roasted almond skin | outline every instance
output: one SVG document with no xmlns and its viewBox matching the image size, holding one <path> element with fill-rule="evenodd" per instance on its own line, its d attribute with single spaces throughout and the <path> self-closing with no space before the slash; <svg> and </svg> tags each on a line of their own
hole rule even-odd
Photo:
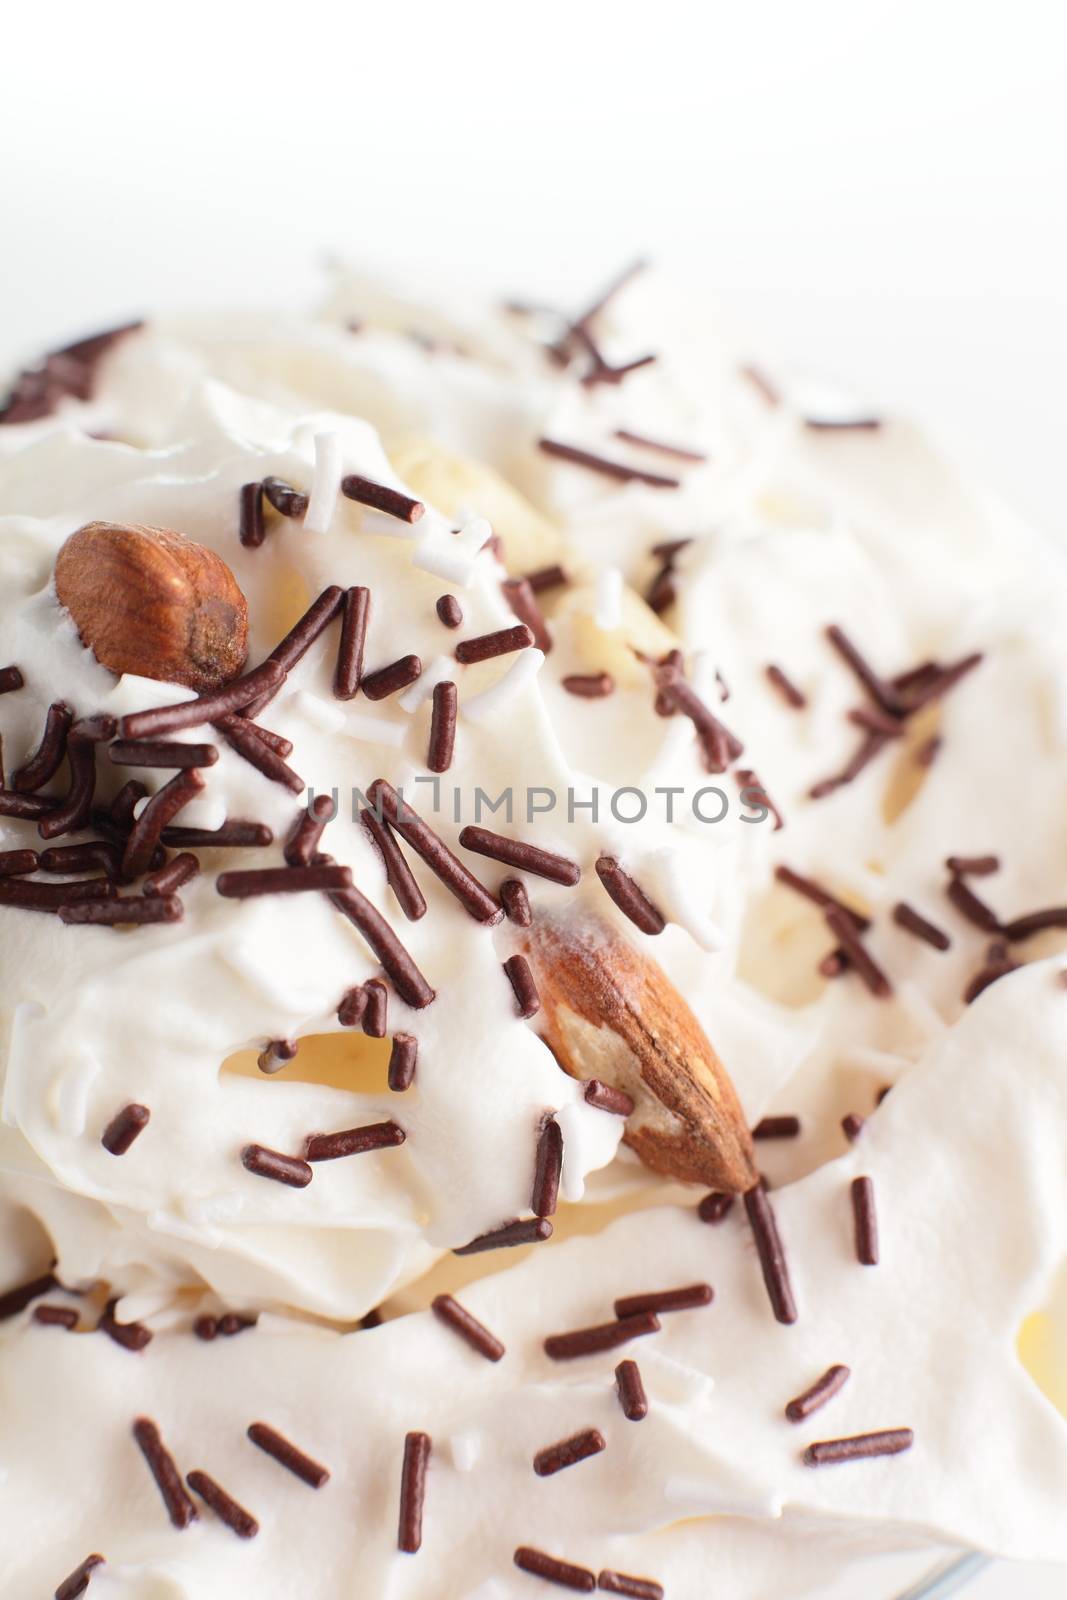
<svg viewBox="0 0 1067 1600">
<path fill-rule="evenodd" d="M 623 1137 L 647 1167 L 657 1174 L 731 1193 L 742 1193 L 758 1182 L 751 1137 L 732 1083 L 694 1015 L 659 965 L 598 916 L 590 913 L 557 918 L 537 917 L 527 934 L 527 951 L 542 1003 L 540 1030 L 563 1068 L 576 1079 L 598 1078 L 625 1092 L 636 1102 Z"/>
<path fill-rule="evenodd" d="M 82 641 L 105 667 L 118 674 L 128 673 L 181 684 L 201 692 L 222 685 L 241 673 L 247 657 L 247 603 L 228 565 L 212 551 L 169 529 L 98 521 L 85 524 L 66 540 L 56 560 L 55 584 L 58 600 L 73 617 Z"/>
</svg>

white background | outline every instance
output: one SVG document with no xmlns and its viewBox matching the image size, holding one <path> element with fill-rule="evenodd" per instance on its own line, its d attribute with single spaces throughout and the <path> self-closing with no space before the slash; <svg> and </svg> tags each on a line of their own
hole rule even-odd
<svg viewBox="0 0 1067 1600">
<path fill-rule="evenodd" d="M 747 0 L 490 3 L 271 4 L 97 4 L 12 9 L 3 24 L 0 102 L 0 366 L 64 337 L 159 306 L 311 301 L 318 262 L 330 252 L 373 263 L 414 262 L 483 291 L 556 291 L 577 301 L 635 253 L 651 252 L 688 290 L 715 297 L 755 350 L 848 379 L 887 406 L 916 411 L 971 469 L 1050 530 L 1063 526 L 1067 364 L 1067 13 L 1062 0 Z M 1013 1575 L 976 1584 L 975 1599 L 1063 1597 L 1067 1580 Z"/>
</svg>

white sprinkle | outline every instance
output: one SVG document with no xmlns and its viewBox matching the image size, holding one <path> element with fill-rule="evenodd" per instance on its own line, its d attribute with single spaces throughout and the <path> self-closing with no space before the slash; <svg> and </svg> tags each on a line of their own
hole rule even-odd
<svg viewBox="0 0 1067 1600">
<path fill-rule="evenodd" d="M 457 1471 L 465 1473 L 472 1470 L 482 1453 L 482 1435 L 473 1431 L 466 1431 L 450 1436 L 449 1443 L 453 1464 Z"/>
<path fill-rule="evenodd" d="M 467 522 L 456 535 L 440 528 L 435 532 L 421 539 L 415 549 L 413 564 L 419 568 L 463 587 L 468 587 L 474 572 L 476 558 L 492 534 L 491 524 L 484 518 L 477 517 Z"/>
<path fill-rule="evenodd" d="M 340 436 L 335 432 L 324 432 L 314 435 L 315 463 L 309 502 L 303 524 L 305 531 L 315 534 L 324 534 L 329 531 L 338 497 L 343 469 Z"/>
<path fill-rule="evenodd" d="M 293 697 L 293 703 L 300 714 L 317 730 L 326 733 L 335 733 L 344 727 L 346 718 L 345 713 L 340 705 L 326 700 L 305 690 L 300 690 Z"/>
<path fill-rule="evenodd" d="M 349 712 L 345 719 L 343 732 L 346 736 L 362 742 L 384 744 L 398 749 L 404 742 L 408 729 L 406 724 L 362 714 Z"/>
<path fill-rule="evenodd" d="M 619 628 L 622 622 L 622 607 L 623 579 L 620 570 L 615 567 L 608 567 L 598 574 L 596 584 L 594 610 L 594 620 L 597 627 L 604 631 L 613 631 Z"/>
<path fill-rule="evenodd" d="M 467 719 L 475 722 L 488 720 L 509 704 L 536 675 L 545 661 L 544 653 L 533 646 L 518 653 L 512 664 L 500 679 L 489 688 L 463 702 L 459 708 Z"/>
<path fill-rule="evenodd" d="M 430 697 L 436 685 L 451 676 L 455 667 L 454 659 L 441 655 L 436 657 L 414 682 L 397 699 L 397 703 L 405 712 L 414 713 L 423 702 Z"/>
</svg>

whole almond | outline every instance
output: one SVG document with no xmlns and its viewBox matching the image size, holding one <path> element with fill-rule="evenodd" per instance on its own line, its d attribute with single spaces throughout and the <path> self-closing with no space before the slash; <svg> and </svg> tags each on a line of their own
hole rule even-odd
<svg viewBox="0 0 1067 1600">
<path fill-rule="evenodd" d="M 677 1180 L 702 1184 L 719 1192 L 745 1192 L 758 1181 L 750 1133 L 731 1081 L 695 1016 L 660 967 L 597 915 L 589 914 L 537 919 L 526 934 L 528 955 L 541 997 L 541 1032 L 564 1070 L 578 1079 L 598 1078 L 629 1095 L 636 1105 L 627 1122 L 624 1139 L 650 1170 Z"/>
<path fill-rule="evenodd" d="M 56 596 L 74 620 L 82 641 L 105 667 L 118 674 L 126 673 L 182 684 L 201 692 L 219 686 L 240 674 L 247 656 L 247 603 L 229 567 L 217 554 L 171 530 L 131 524 L 91 521 L 67 538 L 56 559 L 55 578 Z"/>
</svg>

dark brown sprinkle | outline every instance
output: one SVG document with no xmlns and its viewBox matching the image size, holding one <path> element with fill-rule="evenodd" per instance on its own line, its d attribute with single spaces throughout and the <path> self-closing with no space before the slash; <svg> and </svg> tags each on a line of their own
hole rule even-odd
<svg viewBox="0 0 1067 1600">
<path fill-rule="evenodd" d="M 498 1362 L 505 1353 L 505 1346 L 479 1321 L 449 1294 L 438 1294 L 432 1302 L 431 1309 L 438 1318 L 462 1337 L 471 1348 L 490 1361 Z"/>
<path fill-rule="evenodd" d="M 54 702 L 48 708 L 41 740 L 34 754 L 12 776 L 12 787 L 17 794 L 34 794 L 58 772 L 66 753 L 68 736 L 74 719 L 72 709 L 63 702 Z"/>
<path fill-rule="evenodd" d="M 856 1256 L 861 1264 L 871 1266 L 878 1264 L 879 1258 L 878 1225 L 873 1180 L 868 1176 L 855 1178 L 851 1185 L 851 1196 L 854 1218 Z"/>
<path fill-rule="evenodd" d="M 272 507 L 282 515 L 289 518 L 302 517 L 306 513 L 309 496 L 276 476 L 269 476 L 263 480 L 262 487 L 264 495 Z"/>
<path fill-rule="evenodd" d="M 368 791 L 368 798 L 373 806 L 421 857 L 439 879 L 477 921 L 493 926 L 501 920 L 503 913 L 497 901 L 452 853 L 443 842 L 384 779 L 375 779 Z"/>
<path fill-rule="evenodd" d="M 33 1313 L 33 1320 L 40 1324 L 47 1326 L 58 1326 L 72 1332 L 77 1327 L 79 1315 L 76 1309 L 68 1307 L 44 1304 L 35 1306 Z"/>
<path fill-rule="evenodd" d="M 880 1087 L 876 1096 L 876 1105 L 880 1106 L 888 1096 L 893 1088 L 893 1084 L 885 1084 Z"/>
<path fill-rule="evenodd" d="M 263 500 L 264 490 L 262 482 L 252 482 L 242 485 L 239 495 L 239 541 L 245 548 L 256 548 L 262 545 L 266 532 L 263 509 Z"/>
<path fill-rule="evenodd" d="M 697 1308 L 711 1303 L 715 1293 L 709 1284 L 698 1283 L 670 1290 L 652 1291 L 616 1299 L 613 1308 L 617 1318 L 622 1319 L 644 1312 L 664 1313 Z"/>
<path fill-rule="evenodd" d="M 111 824 L 125 834 L 133 824 L 135 808 L 140 800 L 147 797 L 148 789 L 140 780 L 130 779 L 120 789 L 113 800 L 107 814 Z"/>
<path fill-rule="evenodd" d="M 896 1454 L 910 1449 L 915 1438 L 911 1428 L 900 1428 L 815 1443 L 808 1446 L 803 1455 L 803 1462 L 809 1467 Z"/>
<path fill-rule="evenodd" d="M 376 1328 L 382 1325 L 385 1320 L 379 1308 L 374 1308 L 361 1319 L 360 1324 L 361 1330 L 366 1331 Z"/>
<path fill-rule="evenodd" d="M 844 912 L 861 932 L 866 930 L 870 925 L 870 919 L 860 912 L 854 911 L 815 881 L 795 872 L 784 864 L 775 867 L 775 876 L 778 881 L 810 901 L 824 910 L 836 908 Z"/>
<path fill-rule="evenodd" d="M 657 359 L 655 354 L 647 354 L 620 365 L 612 365 L 605 361 L 591 340 L 587 339 L 593 359 L 589 369 L 581 376 L 581 384 L 586 387 L 592 387 L 601 383 L 616 385 L 631 373 L 654 363 Z"/>
<path fill-rule="evenodd" d="M 893 909 L 893 920 L 899 926 L 940 951 L 948 950 L 951 943 L 949 936 L 906 903 L 898 902 Z"/>
<path fill-rule="evenodd" d="M 502 591 L 512 611 L 530 630 L 535 646 L 546 654 L 551 651 L 553 641 L 546 621 L 539 607 L 534 590 L 526 578 L 506 579 L 501 585 Z"/>
<path fill-rule="evenodd" d="M 179 922 L 183 915 L 182 902 L 176 895 L 154 898 L 128 897 L 64 904 L 59 910 L 60 920 L 66 925 L 133 926 Z M 67 884 L 66 889 L 79 888 L 81 884 Z"/>
<path fill-rule="evenodd" d="M 907 714 L 912 715 L 943 695 L 982 663 L 984 658 L 981 652 L 975 652 L 947 667 L 938 669 L 937 678 L 919 687 L 907 696 Z"/>
<path fill-rule="evenodd" d="M 573 674 L 562 677 L 562 687 L 569 693 L 580 698 L 595 699 L 606 697 L 615 691 L 615 680 L 608 671 L 595 674 Z"/>
<path fill-rule="evenodd" d="M 40 866 L 40 859 L 36 851 L 29 849 L 0 851 L 0 878 L 24 875 L 37 871 Z M 46 856 L 55 852 L 44 852 Z M 50 870 L 42 867 L 41 870 Z"/>
<path fill-rule="evenodd" d="M 1007 940 L 1013 942 L 1025 940 L 1042 931 L 1067 928 L 1067 905 L 1044 909 L 1026 914 L 1003 925 L 1001 931 Z"/>
<path fill-rule="evenodd" d="M 945 865 L 954 876 L 987 876 L 996 873 L 1000 868 L 1000 858 L 992 854 L 978 856 L 962 856 L 954 855 L 947 857 Z"/>
<path fill-rule="evenodd" d="M 341 492 L 348 498 L 411 524 L 423 517 L 425 508 L 422 503 L 400 492 L 356 474 L 344 476 L 341 483 Z"/>
<path fill-rule="evenodd" d="M 847 956 L 850 967 L 856 971 L 873 996 L 886 999 L 892 992 L 892 987 L 888 978 L 868 952 L 851 914 L 838 906 L 830 906 L 824 913 L 827 924 Z"/>
<path fill-rule="evenodd" d="M 451 765 L 454 750 L 457 714 L 457 691 L 455 683 L 446 680 L 435 685 L 432 696 L 432 715 L 428 746 L 427 765 L 430 771 L 440 773 L 447 771 Z"/>
<path fill-rule="evenodd" d="M 632 1576 L 604 1568 L 598 1575 L 597 1584 L 599 1590 L 631 1597 L 631 1600 L 664 1600 L 664 1589 L 656 1580 Z"/>
<path fill-rule="evenodd" d="M 869 732 L 864 738 L 844 767 L 840 772 L 817 782 L 808 791 L 810 798 L 814 800 L 825 798 L 854 781 L 876 758 L 891 740 L 885 733 Z"/>
<path fill-rule="evenodd" d="M 985 932 L 998 933 L 1002 930 L 1000 921 L 996 913 L 974 893 L 962 878 L 953 876 L 946 890 L 947 897 L 963 917 L 973 925 Z"/>
<path fill-rule="evenodd" d="M 923 768 L 929 768 L 933 764 L 943 745 L 943 738 L 939 735 L 932 735 L 927 739 L 916 749 L 914 758 L 916 763 Z"/>
<path fill-rule="evenodd" d="M 817 966 L 817 971 L 824 977 L 828 979 L 835 979 L 848 970 L 849 964 L 848 956 L 842 949 L 837 949 L 830 952 L 820 960 Z"/>
<path fill-rule="evenodd" d="M 510 1248 L 544 1241 L 551 1237 L 553 1230 L 552 1223 L 545 1218 L 517 1219 L 506 1223 L 477 1237 L 464 1246 L 455 1248 L 452 1253 L 460 1257 L 498 1248 Z"/>
<path fill-rule="evenodd" d="M 193 1325 L 193 1332 L 195 1336 L 205 1342 L 212 1342 L 218 1335 L 218 1317 L 208 1314 L 202 1314 L 195 1319 Z"/>
<path fill-rule="evenodd" d="M 535 1166 L 530 1208 L 536 1218 L 551 1217 L 556 1213 L 563 1160 L 563 1140 L 561 1127 L 553 1118 L 547 1117 L 543 1122 L 536 1145 Z"/>
<path fill-rule="evenodd" d="M 270 1149 L 257 1144 L 248 1144 L 241 1152 L 242 1163 L 250 1173 L 282 1183 L 295 1188 L 304 1188 L 312 1181 L 313 1170 L 306 1161 Z"/>
<path fill-rule="evenodd" d="M 534 643 L 533 631 L 524 623 L 520 623 L 460 642 L 455 649 L 455 659 L 462 664 L 472 664 L 527 648 Z"/>
<path fill-rule="evenodd" d="M 54 1600 L 78 1600 L 87 1590 L 93 1571 L 98 1567 L 105 1564 L 105 1558 L 98 1554 L 90 1554 L 54 1591 Z"/>
<path fill-rule="evenodd" d="M 651 487 L 672 489 L 681 486 L 678 478 L 650 472 L 619 462 L 605 458 L 580 448 L 549 438 L 542 437 L 538 442 L 539 449 L 549 456 L 577 465 L 624 483 L 638 482 Z"/>
<path fill-rule="evenodd" d="M 533 1458 L 533 1467 L 536 1474 L 541 1477 L 551 1476 L 590 1457 L 603 1451 L 606 1447 L 606 1441 L 598 1429 L 588 1428 L 538 1451 Z"/>
<path fill-rule="evenodd" d="M 851 432 L 859 431 L 866 432 L 880 430 L 883 421 L 875 416 L 833 418 L 827 417 L 808 417 L 804 419 L 805 428 L 816 431 Z"/>
<path fill-rule="evenodd" d="M 88 825 L 96 783 L 95 739 L 80 732 L 82 724 L 76 724 L 67 740 L 67 752 L 70 780 L 67 794 L 39 821 L 38 832 L 43 839 L 55 838 Z"/>
<path fill-rule="evenodd" d="M 786 1260 L 770 1198 L 760 1183 L 744 1194 L 744 1205 L 755 1243 L 768 1296 L 776 1320 L 784 1324 L 795 1324 L 798 1315 L 792 1289 Z"/>
<path fill-rule="evenodd" d="M 392 1092 L 405 1092 L 414 1081 L 417 1067 L 418 1041 L 414 1036 L 404 1033 L 398 1033 L 393 1037 L 388 1068 L 388 1086 Z"/>
<path fill-rule="evenodd" d="M 801 1123 L 799 1117 L 792 1115 L 767 1116 L 758 1122 L 752 1130 L 752 1138 L 758 1140 L 766 1140 L 785 1139 L 799 1137 L 801 1130 Z"/>
<path fill-rule="evenodd" d="M 0 425 L 30 422 L 51 414 L 65 397 L 71 397 L 83 401 L 92 397 L 99 364 L 114 344 L 143 325 L 137 322 L 80 340 L 46 355 L 41 364 L 18 375 L 6 400 L 0 406 Z"/>
<path fill-rule="evenodd" d="M 38 865 L 40 870 L 47 873 L 64 874 L 93 871 L 102 871 L 108 876 L 114 878 L 120 874 L 122 853 L 115 844 L 104 841 L 92 841 L 84 844 L 52 847 L 41 852 Z"/>
<path fill-rule="evenodd" d="M 181 1478 L 173 1458 L 164 1445 L 157 1424 L 146 1417 L 138 1417 L 133 1424 L 133 1435 L 157 1484 L 172 1524 L 179 1529 L 184 1529 L 197 1519 L 197 1512 L 194 1504 L 182 1485 Z"/>
<path fill-rule="evenodd" d="M 503 964 L 503 969 L 510 983 L 516 1002 L 520 1018 L 527 1019 L 535 1016 L 540 1009 L 540 999 L 535 980 L 527 959 L 520 953 L 508 958 Z"/>
<path fill-rule="evenodd" d="M 616 1392 L 624 1415 L 629 1421 L 640 1421 L 646 1417 L 649 1409 L 647 1397 L 638 1365 L 633 1359 L 625 1359 L 615 1367 Z"/>
<path fill-rule="evenodd" d="M 568 1360 L 613 1349 L 638 1337 L 658 1332 L 660 1328 L 659 1318 L 652 1310 L 642 1312 L 604 1324 L 546 1337 L 543 1343 L 545 1353 L 553 1360 Z"/>
<path fill-rule="evenodd" d="M 741 375 L 755 388 L 769 407 L 776 408 L 781 404 L 781 395 L 777 388 L 760 368 L 751 364 L 740 367 Z"/>
<path fill-rule="evenodd" d="M 60 1287 L 53 1273 L 49 1272 L 0 1294 L 0 1323 L 19 1314 L 36 1299 Z"/>
<path fill-rule="evenodd" d="M 123 1156 L 150 1121 L 150 1110 L 141 1104 L 131 1103 L 123 1107 L 109 1122 L 101 1138 L 101 1144 L 113 1156 Z"/>
<path fill-rule="evenodd" d="M 714 1225 L 721 1223 L 732 1209 L 735 1202 L 736 1196 L 724 1193 L 711 1192 L 700 1201 L 697 1207 L 697 1213 L 701 1221 Z"/>
<path fill-rule="evenodd" d="M 387 1031 L 388 991 L 384 983 L 378 979 L 371 979 L 364 985 L 365 1001 L 362 1017 L 362 1027 L 365 1035 L 376 1038 L 385 1038 Z"/>
<path fill-rule="evenodd" d="M 401 998 L 414 1009 L 421 1009 L 433 1001 L 435 993 L 389 925 L 369 900 L 354 888 L 329 894 L 330 901 L 360 932 L 388 975 Z"/>
<path fill-rule="evenodd" d="M 206 782 L 195 768 L 187 771 L 180 771 L 150 799 L 133 822 L 124 853 L 122 866 L 123 874 L 128 880 L 148 871 L 153 853 L 161 841 L 163 830 L 171 824 L 180 811 L 203 791 Z"/>
<path fill-rule="evenodd" d="M 0 904 L 49 913 L 58 913 L 83 901 L 103 901 L 115 896 L 114 884 L 106 877 L 57 884 L 33 882 L 20 878 L 0 878 Z"/>
<path fill-rule="evenodd" d="M 311 1487 L 319 1490 L 330 1478 L 329 1470 L 315 1461 L 300 1450 L 281 1434 L 265 1423 L 255 1422 L 248 1427 L 247 1436 L 254 1444 Z"/>
<path fill-rule="evenodd" d="M 287 1063 L 295 1058 L 298 1052 L 298 1045 L 296 1041 L 287 1039 L 275 1039 L 269 1041 L 257 1058 L 258 1069 L 266 1075 L 273 1075 L 280 1071 Z"/>
<path fill-rule="evenodd" d="M 269 659 L 250 672 L 231 682 L 194 699 L 125 716 L 120 723 L 122 738 L 134 740 L 149 738 L 188 727 L 214 722 L 227 714 L 244 708 L 266 692 L 275 690 L 285 678 L 285 670 L 277 660 Z"/>
<path fill-rule="evenodd" d="M 566 585 L 568 581 L 566 574 L 562 566 L 557 563 L 532 571 L 524 576 L 535 594 L 540 593 L 552 588 Z"/>
<path fill-rule="evenodd" d="M 596 872 L 609 896 L 616 906 L 644 933 L 654 935 L 662 933 L 666 925 L 665 918 L 634 881 L 620 866 L 614 858 L 602 855 L 596 861 Z"/>
<path fill-rule="evenodd" d="M 220 1317 L 218 1323 L 218 1332 L 225 1337 L 232 1337 L 257 1325 L 258 1319 L 258 1314 L 246 1315 L 229 1311 Z"/>
<path fill-rule="evenodd" d="M 228 710 L 243 709 L 245 717 L 256 717 L 274 697 L 287 675 L 336 617 L 343 605 L 344 591 L 335 584 L 325 588 L 272 651 L 263 666 L 256 670 L 260 672 L 269 667 L 281 673 L 271 682 L 264 682 L 262 690 L 241 706 L 237 705 L 224 708 Z"/>
<path fill-rule="evenodd" d="M 338 1007 L 338 1020 L 343 1027 L 355 1027 L 361 1025 L 367 1006 L 367 991 L 365 985 L 358 985 L 346 991 Z"/>
<path fill-rule="evenodd" d="M 6 816 L 22 820 L 39 820 L 56 811 L 60 802 L 54 798 L 35 795 L 22 795 L 6 790 L 0 790 L 0 816 Z"/>
<path fill-rule="evenodd" d="M 273 841 L 273 832 L 266 824 L 240 819 L 228 819 L 216 830 L 207 830 L 183 827 L 171 827 L 164 830 L 161 842 L 166 846 L 200 848 L 267 848 Z"/>
<path fill-rule="evenodd" d="M 586 1102 L 598 1109 L 625 1117 L 631 1115 L 635 1108 L 635 1103 L 631 1097 L 621 1090 L 601 1080 L 591 1079 L 585 1082 L 583 1093 Z"/>
<path fill-rule="evenodd" d="M 388 882 L 407 920 L 419 920 L 426 912 L 426 901 L 399 846 L 387 825 L 374 810 L 363 808 L 360 813 L 360 821 L 382 859 Z"/>
<path fill-rule="evenodd" d="M 143 894 L 150 898 L 161 898 L 173 895 L 175 891 L 194 879 L 200 873 L 200 864 L 198 858 L 190 852 L 182 852 L 157 872 L 147 877 L 143 885 Z"/>
<path fill-rule="evenodd" d="M 820 1409 L 842 1389 L 850 1377 L 850 1369 L 845 1365 L 837 1364 L 829 1367 L 809 1388 L 786 1404 L 785 1417 L 793 1423 L 800 1423 Z"/>
<path fill-rule="evenodd" d="M 364 694 L 372 701 L 378 701 L 412 684 L 422 673 L 422 661 L 417 655 L 409 654 L 363 677 L 361 685 Z"/>
<path fill-rule="evenodd" d="M 995 982 L 1018 969 L 1019 964 L 1011 959 L 999 957 L 988 962 L 970 981 L 965 989 L 963 998 L 966 1004 L 970 1004 Z"/>
<path fill-rule="evenodd" d="M 215 726 L 225 733 L 235 724 L 239 724 L 253 735 L 271 751 L 284 759 L 292 753 L 293 745 L 291 741 L 249 719 L 245 714 L 238 715 L 230 715 L 219 719 Z"/>
<path fill-rule="evenodd" d="M 779 692 L 789 706 L 795 709 L 803 709 L 807 704 L 807 699 L 803 692 L 797 687 L 780 667 L 774 664 L 769 664 L 764 671 L 768 680 Z"/>
<path fill-rule="evenodd" d="M 841 1126 L 846 1138 L 851 1142 L 855 1142 L 862 1132 L 865 1122 L 865 1117 L 855 1113 L 848 1113 L 841 1120 Z"/>
<path fill-rule="evenodd" d="M 282 894 L 315 891 L 344 891 L 353 887 L 350 868 L 330 864 L 229 871 L 220 874 L 216 881 L 218 894 L 228 898 L 247 898 L 270 894 Z"/>
<path fill-rule="evenodd" d="M 579 1592 L 592 1593 L 596 1587 L 596 1579 L 591 1571 L 551 1556 L 535 1548 L 519 1546 L 514 1553 L 514 1563 L 520 1569 L 557 1586 Z"/>
<path fill-rule="evenodd" d="M 689 448 L 665 442 L 625 429 L 617 429 L 613 435 L 621 441 L 685 461 L 697 464 L 706 462 L 708 458 L 705 453 Z"/>
<path fill-rule="evenodd" d="M 432 1449 L 430 1436 L 422 1432 L 407 1432 L 405 1441 L 401 1479 L 398 1531 L 398 1548 L 405 1553 L 417 1553 L 422 1543 L 422 1522 L 427 1471 Z"/>
<path fill-rule="evenodd" d="M 216 722 L 216 726 L 232 749 L 264 776 L 298 794 L 305 789 L 304 781 L 261 736 L 255 724 L 240 716 L 229 716 Z"/>
<path fill-rule="evenodd" d="M 187 1475 L 186 1482 L 193 1491 L 200 1496 L 221 1521 L 240 1537 L 246 1539 L 254 1538 L 260 1529 L 256 1519 L 227 1493 L 216 1481 L 203 1471 L 196 1469 Z"/>
<path fill-rule="evenodd" d="M 119 1346 L 132 1352 L 142 1352 L 152 1340 L 153 1335 L 150 1329 L 138 1322 L 120 1323 L 115 1319 L 114 1310 L 117 1301 L 112 1299 L 107 1304 L 97 1323 L 97 1330 L 105 1333 Z"/>
<path fill-rule="evenodd" d="M 463 828 L 459 836 L 459 843 L 466 849 L 565 886 L 573 887 L 580 881 L 581 873 L 578 864 L 564 857 L 527 842 L 510 839 L 482 827 L 470 825 Z"/>
<path fill-rule="evenodd" d="M 306 866 L 311 864 L 316 853 L 325 827 L 335 814 L 335 804 L 330 795 L 319 795 L 309 800 L 308 806 L 301 810 L 286 842 L 283 854 L 288 866 Z"/>
<path fill-rule="evenodd" d="M 24 686 L 24 678 L 19 668 L 12 666 L 0 668 L 0 694 L 12 692 Z"/>
<path fill-rule="evenodd" d="M 738 768 L 734 769 L 734 777 L 741 791 L 741 798 L 744 805 L 754 810 L 762 809 L 774 818 L 774 831 L 779 831 L 786 824 L 779 808 L 759 779 L 755 770 Z M 762 821 L 762 818 L 753 818 L 752 821 Z"/>
<path fill-rule="evenodd" d="M 333 1133 L 309 1136 L 306 1146 L 306 1162 L 326 1161 L 398 1146 L 404 1143 L 406 1136 L 403 1129 L 392 1120 Z"/>
<path fill-rule="evenodd" d="M 669 660 L 656 667 L 655 680 L 658 691 L 680 712 L 692 721 L 703 750 L 707 770 L 713 774 L 724 772 L 732 761 L 737 760 L 743 752 L 743 744 L 710 710 L 681 673 L 676 663 Z"/>
<path fill-rule="evenodd" d="M 367 587 L 356 586 L 345 589 L 342 610 L 342 621 L 333 691 L 336 698 L 347 700 L 354 698 L 362 684 L 365 643 L 370 611 L 370 591 Z"/>
<path fill-rule="evenodd" d="M 901 695 L 890 682 L 884 679 L 876 672 L 842 628 L 835 624 L 826 628 L 826 637 L 876 703 L 891 717 L 901 717 L 908 708 Z"/>
<path fill-rule="evenodd" d="M 532 915 L 527 891 L 525 886 L 520 879 L 508 878 L 499 885 L 499 894 L 501 903 L 509 920 L 518 926 L 529 927 L 532 921 Z"/>
<path fill-rule="evenodd" d="M 891 716 L 876 706 L 863 706 L 847 711 L 846 716 L 848 721 L 870 733 L 879 734 L 888 739 L 895 739 L 903 737 L 906 725 L 899 719 Z"/>
</svg>

